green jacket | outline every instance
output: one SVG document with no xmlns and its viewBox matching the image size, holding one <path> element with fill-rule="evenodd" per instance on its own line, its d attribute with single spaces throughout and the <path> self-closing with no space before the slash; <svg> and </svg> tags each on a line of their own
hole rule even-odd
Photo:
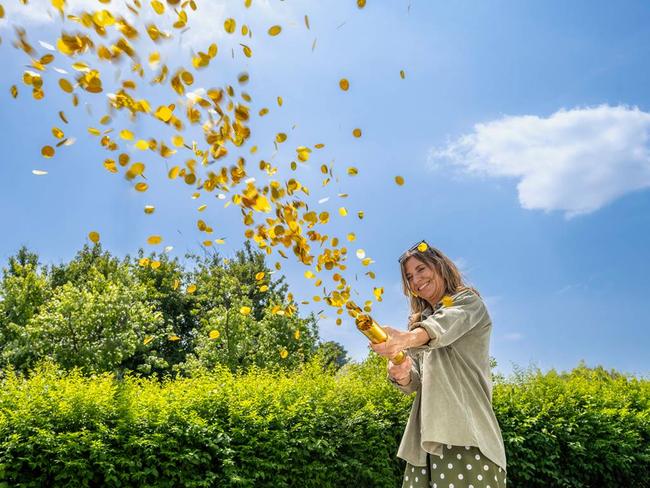
<svg viewBox="0 0 650 488">
<path fill-rule="evenodd" d="M 488 458 L 506 470 L 506 457 L 500 428 L 492 408 L 492 386 L 489 359 L 489 342 L 492 324 L 486 308 L 480 297 L 469 289 L 452 296 L 453 304 L 447 307 L 439 305 L 423 312 L 424 319 L 411 325 L 411 329 L 421 326 L 427 331 L 431 339 L 427 344 L 407 351 L 412 360 L 411 382 L 405 386 L 398 385 L 395 381 L 389 378 L 394 385 L 407 394 L 417 392 L 397 455 L 414 466 L 427 466 L 426 453 L 442 455 L 442 445 L 475 446 Z"/>
</svg>

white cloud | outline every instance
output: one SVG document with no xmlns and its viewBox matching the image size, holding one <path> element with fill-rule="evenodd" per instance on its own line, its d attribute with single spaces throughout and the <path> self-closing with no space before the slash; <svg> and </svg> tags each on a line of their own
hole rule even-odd
<svg viewBox="0 0 650 488">
<path fill-rule="evenodd" d="M 500 119 L 475 125 L 473 132 L 462 136 L 445 147 L 431 149 L 428 160 L 434 167 L 447 160 L 469 173 L 495 177 L 511 177 L 519 180 L 517 187 L 520 204 L 526 209 L 557 210 L 564 211 L 567 218 L 595 211 L 625 194 L 650 187 L 650 155 L 647 145 L 650 128 L 650 114 L 633 107 L 601 105 L 597 107 L 560 110 L 546 118 L 532 115 L 520 116 L 506 116 Z"/>
<path fill-rule="evenodd" d="M 516 332 L 512 332 L 514 333 L 503 334 L 503 339 L 514 342 L 523 339 L 523 334 Z"/>
</svg>

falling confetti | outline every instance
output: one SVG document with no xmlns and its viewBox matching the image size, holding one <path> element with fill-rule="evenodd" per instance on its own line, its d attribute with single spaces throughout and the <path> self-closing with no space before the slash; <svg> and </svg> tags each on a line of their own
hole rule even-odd
<svg viewBox="0 0 650 488">
<path fill-rule="evenodd" d="M 155 165 L 148 162 L 154 157 L 161 160 L 169 183 L 188 189 L 193 199 L 215 196 L 227 206 L 241 210 L 246 237 L 271 254 L 274 248 L 280 257 L 288 260 L 287 250 L 293 251 L 297 262 L 310 270 L 305 274 L 323 293 L 314 298 L 354 317 L 362 310 L 350 299 L 354 291 L 345 275 L 347 258 L 346 239 L 323 233 L 318 228 L 330 222 L 330 212 L 315 212 L 309 199 L 311 190 L 296 176 L 289 176 L 283 171 L 296 171 L 316 160 L 315 150 L 324 148 L 322 143 L 314 145 L 295 141 L 293 160 L 285 166 L 274 162 L 273 156 L 256 155 L 262 177 L 255 174 L 246 158 L 264 150 L 263 140 L 252 143 L 252 118 L 266 116 L 270 109 L 252 103 L 258 97 L 241 89 L 252 85 L 248 65 L 254 62 L 252 46 L 240 42 L 235 62 L 243 63 L 232 80 L 220 79 L 209 86 L 200 86 L 199 72 L 218 60 L 219 47 L 235 57 L 235 50 L 212 43 L 208 46 L 192 46 L 192 54 L 172 68 L 165 63 L 163 44 L 191 28 L 192 12 L 197 9 L 195 1 L 150 1 L 148 7 L 126 5 L 136 16 L 132 22 L 114 11 L 110 2 L 101 0 L 101 9 L 83 5 L 89 11 L 71 12 L 65 0 L 52 0 L 52 4 L 69 25 L 49 42 L 37 41 L 46 54 L 36 52 L 29 40 L 25 29 L 17 28 L 15 46 L 28 56 L 22 75 L 23 88 L 37 101 L 46 98 L 46 88 L 53 88 L 75 108 L 84 103 L 91 121 L 85 124 L 84 136 L 110 153 L 98 160 L 109 177 L 118 175 L 143 198 L 157 181 Z M 42 156 L 50 159 L 77 141 L 67 133 L 73 125 L 47 129 L 54 139 L 40 143 Z M 319 162 L 323 188 L 341 183 L 341 177 L 359 175 L 357 167 L 338 168 L 333 162 L 326 164 Z M 204 217 L 198 227 L 203 245 L 225 244 L 225 237 L 214 238 L 207 203 L 195 208 Z M 238 32 L 236 19 L 227 16 L 223 24 L 227 39 L 238 41 L 239 34 L 253 39 L 250 27 L 242 24 Z M 293 142 L 295 123 L 291 130 L 273 130 L 270 143 L 280 152 L 279 145 Z M 290 316 L 297 310 L 292 296 L 287 303 L 274 305 L 271 313 Z M 95 117 L 92 113 L 90 99 L 108 102 L 108 111 Z M 257 290 L 268 291 L 268 275 L 257 273 Z M 154 270 L 161 266 L 161 262 L 143 257 L 138 263 Z M 279 36 L 283 30 L 280 25 L 272 25 L 267 31 L 270 37 Z M 151 235 L 146 241 L 150 246 L 162 243 L 162 236 Z M 374 261 L 356 251 L 362 266 L 370 266 Z M 336 270 L 330 285 L 322 274 L 323 270 Z M 338 82 L 341 91 L 348 91 L 351 85 L 345 77 Z M 137 12 L 148 9 L 149 22 L 145 25 Z M 155 104 L 148 98 L 150 90 L 161 90 Z M 156 212 L 154 205 L 142 203 L 146 215 Z M 66 125 L 70 121 L 63 111 L 57 109 L 60 120 Z M 354 232 L 342 233 L 350 243 L 357 240 Z M 18 85 L 10 87 L 11 97 L 18 98 Z M 346 217 L 349 211 L 344 207 L 338 207 L 339 216 Z M 89 233 L 90 241 L 99 242 L 99 233 Z M 318 204 L 325 204 L 331 197 L 319 195 Z M 310 18 L 304 14 L 304 26 L 310 31 Z M 186 286 L 188 295 L 196 291 L 196 284 Z M 362 309 L 368 312 L 373 302 L 367 299 Z M 382 301 L 376 286 L 372 299 Z M 240 307 L 243 315 L 251 314 L 250 307 Z M 363 135 L 357 127 L 352 133 L 357 139 Z M 283 97 L 276 96 L 278 108 L 283 106 Z M 366 6 L 366 0 L 356 0 L 360 9 Z M 174 279 L 173 290 L 179 289 L 181 283 Z M 364 275 L 374 279 L 374 273 L 369 269 Z M 170 335 L 169 341 L 181 340 L 179 336 Z M 143 341 L 147 344 L 155 338 L 148 335 Z M 358 210 L 356 215 L 362 220 L 365 212 Z M 248 9 L 252 0 L 243 0 Z M 111 68 L 116 84 L 111 84 Z M 128 119 L 128 127 L 118 125 Z"/>
<path fill-rule="evenodd" d="M 441 301 L 443 306 L 445 307 L 449 307 L 453 306 L 454 302 L 453 298 L 451 296 L 447 295 L 443 297 Z"/>
<path fill-rule="evenodd" d="M 91 231 L 90 233 L 89 231 L 88 237 L 90 240 L 92 242 L 96 244 L 98 243 L 100 239 L 100 235 L 99 233 L 95 231 Z"/>
</svg>

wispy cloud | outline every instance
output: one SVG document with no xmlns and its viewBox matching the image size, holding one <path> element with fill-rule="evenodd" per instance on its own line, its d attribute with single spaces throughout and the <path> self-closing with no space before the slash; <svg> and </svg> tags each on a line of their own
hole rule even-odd
<svg viewBox="0 0 650 488">
<path fill-rule="evenodd" d="M 475 125 L 473 132 L 462 136 L 445 147 L 430 149 L 429 162 L 434 167 L 446 162 L 456 165 L 468 173 L 496 177 L 509 177 L 519 180 L 517 187 L 520 204 L 524 208 L 548 211 L 559 210 L 564 212 L 567 218 L 595 211 L 625 194 L 650 187 L 650 154 L 647 146 L 650 129 L 650 114 L 633 107 L 601 105 L 597 107 L 560 110 L 546 118 L 533 115 L 519 116 L 506 116 L 500 119 Z"/>
<path fill-rule="evenodd" d="M 514 342 L 522 340 L 525 336 L 521 333 L 517 332 L 513 332 L 511 333 L 505 334 L 502 336 L 504 340 Z"/>
</svg>

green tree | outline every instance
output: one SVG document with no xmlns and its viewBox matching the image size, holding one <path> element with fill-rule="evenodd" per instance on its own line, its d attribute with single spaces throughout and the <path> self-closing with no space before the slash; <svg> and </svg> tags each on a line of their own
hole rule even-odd
<svg viewBox="0 0 650 488">
<path fill-rule="evenodd" d="M 32 317 L 37 314 L 40 308 L 49 298 L 51 291 L 47 277 L 39 265 L 37 254 L 30 251 L 23 246 L 15 255 L 9 258 L 8 267 L 3 268 L 2 280 L 0 282 L 0 368 L 15 360 L 19 364 L 32 361 L 33 354 L 29 347 L 21 339 L 24 334 L 25 327 Z"/>
<path fill-rule="evenodd" d="M 136 370 L 146 373 L 150 372 L 152 367 L 164 370 L 167 366 L 164 359 L 160 357 L 156 348 L 160 339 L 162 322 L 160 313 L 146 304 L 144 286 L 125 283 L 119 280 L 111 281 L 95 270 L 90 269 L 83 287 L 69 282 L 56 288 L 51 297 L 25 327 L 22 339 L 24 344 L 30 347 L 36 359 L 50 357 L 65 368 L 79 367 L 85 372 L 122 371 L 129 362 Z M 151 341 L 144 340 L 151 337 Z"/>
<path fill-rule="evenodd" d="M 328 341 L 319 343 L 315 353 L 321 357 L 323 362 L 322 364 L 327 368 L 331 366 L 338 370 L 348 363 L 350 359 L 346 350 L 341 344 L 335 341 Z"/>
<path fill-rule="evenodd" d="M 218 363 L 227 365 L 232 371 L 258 366 L 292 368 L 304 362 L 314 354 L 318 335 L 316 319 L 312 314 L 305 318 L 298 317 L 296 306 L 283 277 L 273 281 L 273 273 L 267 265 L 264 252 L 252 250 L 249 243 L 245 242 L 243 250 L 237 251 L 234 259 L 223 259 L 216 253 L 202 258 L 195 255 L 189 257 L 196 263 L 189 280 L 197 285 L 193 312 L 199 320 L 199 333 L 194 341 L 194 356 L 186 366 L 200 364 L 208 367 Z M 248 307 L 251 313 L 245 314 L 241 312 L 242 307 Z"/>
</svg>

